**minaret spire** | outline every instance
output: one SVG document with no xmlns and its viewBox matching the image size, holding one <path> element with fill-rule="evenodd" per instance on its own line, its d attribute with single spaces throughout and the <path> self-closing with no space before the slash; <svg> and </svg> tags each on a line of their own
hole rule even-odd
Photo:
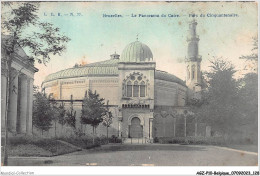
<svg viewBox="0 0 260 176">
<path fill-rule="evenodd" d="M 189 96 L 190 98 L 194 98 L 194 95 L 197 99 L 198 98 L 200 97 L 201 85 L 202 80 L 201 75 L 200 64 L 201 66 L 201 56 L 199 56 L 199 44 L 199 37 L 197 34 L 196 28 L 198 23 L 197 23 L 195 19 L 194 19 L 189 23 L 188 38 L 187 36 L 188 48 L 186 60 L 186 70 L 187 74 L 186 79 L 186 83 L 190 90 L 189 92 Z"/>
<path fill-rule="evenodd" d="M 197 61 L 201 60 L 201 58 L 198 53 L 198 49 L 199 37 L 197 34 L 196 27 L 197 27 L 197 23 L 195 19 L 192 19 L 194 20 L 190 22 L 189 26 L 189 30 L 188 34 L 189 33 L 187 38 L 188 46 L 188 58 L 187 58 L 188 60 Z"/>
</svg>

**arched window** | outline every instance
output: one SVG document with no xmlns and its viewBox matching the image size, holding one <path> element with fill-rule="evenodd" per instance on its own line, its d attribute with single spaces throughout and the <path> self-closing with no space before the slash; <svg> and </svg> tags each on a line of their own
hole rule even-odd
<svg viewBox="0 0 260 176">
<path fill-rule="evenodd" d="M 128 81 L 127 84 L 127 97 L 132 97 L 132 85 L 131 81 Z"/>
<path fill-rule="evenodd" d="M 140 87 L 140 97 L 145 97 L 145 83 L 146 82 L 142 81 Z"/>
<path fill-rule="evenodd" d="M 139 86 L 137 81 L 134 82 L 133 93 L 133 97 L 139 97 Z"/>
<path fill-rule="evenodd" d="M 149 80 L 144 80 L 146 77 L 143 78 L 143 75 L 138 73 L 133 73 L 135 74 L 131 74 L 123 83 L 123 89 L 122 87 L 123 92 L 123 96 L 128 97 L 146 97 L 147 91 L 146 93 L 147 85 L 147 81 Z"/>
</svg>

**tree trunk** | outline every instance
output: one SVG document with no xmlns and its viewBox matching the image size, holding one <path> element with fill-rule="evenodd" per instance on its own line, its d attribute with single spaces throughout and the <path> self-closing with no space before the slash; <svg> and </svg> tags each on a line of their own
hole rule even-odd
<svg viewBox="0 0 260 176">
<path fill-rule="evenodd" d="M 57 137 L 56 134 L 56 120 L 55 123 L 55 139 Z"/>
<path fill-rule="evenodd" d="M 65 125 L 62 125 L 61 132 L 62 135 L 63 133 L 63 126 Z"/>
<path fill-rule="evenodd" d="M 6 91 L 7 89 L 6 96 L 6 102 L 5 119 L 5 136 L 4 153 L 4 166 L 7 166 L 8 164 L 8 130 L 8 114 L 10 98 L 10 94 L 12 93 L 12 89 L 11 84 L 12 80 L 12 76 L 11 72 L 12 72 L 11 68 L 13 59 L 14 49 L 14 48 L 16 44 L 16 38 L 17 34 L 18 33 L 14 32 L 14 36 L 13 37 L 14 39 L 12 43 L 12 48 L 11 52 L 10 57 L 6 62 L 5 65 L 7 68 L 7 80 Z M 16 30 L 17 32 L 17 27 Z"/>
<path fill-rule="evenodd" d="M 8 68 L 7 75 L 7 82 L 6 89 L 8 92 L 6 94 L 6 101 L 5 118 L 5 136 L 4 153 L 4 166 L 7 166 L 8 164 L 8 139 L 9 141 L 8 136 L 8 114 L 10 98 L 10 95 L 12 91 L 10 84 L 12 79 L 11 78 L 11 61 L 9 61 L 7 65 L 7 70 Z"/>
<path fill-rule="evenodd" d="M 94 131 L 95 127 L 93 125 L 93 146 L 95 143 L 95 135 Z"/>
<path fill-rule="evenodd" d="M 43 128 L 42 130 L 42 137 L 43 135 Z"/>
</svg>

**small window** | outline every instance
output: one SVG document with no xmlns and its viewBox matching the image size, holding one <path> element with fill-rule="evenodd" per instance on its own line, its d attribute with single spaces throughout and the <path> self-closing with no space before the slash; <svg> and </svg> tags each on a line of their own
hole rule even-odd
<svg viewBox="0 0 260 176">
<path fill-rule="evenodd" d="M 145 85 L 144 81 L 142 81 L 140 87 L 140 97 L 145 97 Z"/>
<path fill-rule="evenodd" d="M 128 81 L 127 84 L 127 97 L 132 97 L 132 85 L 131 81 Z"/>
<path fill-rule="evenodd" d="M 134 82 L 133 93 L 133 97 L 139 97 L 139 86 L 137 81 Z"/>
</svg>

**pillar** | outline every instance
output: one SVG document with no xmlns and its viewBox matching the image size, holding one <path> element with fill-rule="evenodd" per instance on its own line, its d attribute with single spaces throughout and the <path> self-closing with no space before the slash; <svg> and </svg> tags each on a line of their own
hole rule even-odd
<svg viewBox="0 0 260 176">
<path fill-rule="evenodd" d="M 1 130 L 2 132 L 5 131 L 5 122 L 6 106 L 6 92 L 7 94 L 6 87 L 7 81 L 6 76 L 2 75 L 1 76 Z M 4 134 L 3 132 L 2 134 Z"/>
<path fill-rule="evenodd" d="M 149 121 L 149 138 L 152 143 L 153 141 L 153 135 L 152 137 L 153 131 L 153 118 L 150 118 Z"/>
<path fill-rule="evenodd" d="M 8 127 L 10 132 L 15 133 L 16 133 L 17 115 L 17 110 L 18 88 L 18 76 L 17 72 L 18 71 L 12 70 L 11 75 L 11 82 L 9 91 L 12 91 L 10 92 L 9 93 L 10 97 L 8 98 L 10 99 L 9 103 L 8 112 Z"/>
<path fill-rule="evenodd" d="M 122 138 L 121 125 L 121 121 L 118 120 L 118 137 L 121 138 Z"/>
<path fill-rule="evenodd" d="M 33 100 L 33 79 L 31 78 L 30 77 L 27 81 L 27 108 L 27 114 L 26 118 L 27 116 L 26 123 L 27 121 L 26 126 L 26 132 L 28 135 L 32 134 L 32 116 Z"/>
<path fill-rule="evenodd" d="M 173 121 L 174 122 L 173 127 L 173 136 L 176 137 L 176 118 L 174 118 Z"/>
<path fill-rule="evenodd" d="M 19 113 L 20 111 L 20 116 L 19 121 L 20 119 L 20 126 L 18 128 L 20 133 L 21 133 L 25 134 L 26 132 L 27 115 L 27 107 L 28 103 L 27 102 L 28 96 L 27 94 L 28 90 L 27 86 L 28 86 L 27 80 L 27 76 L 25 75 L 21 75 L 20 78 L 20 85 L 21 83 L 20 88 L 21 86 L 20 91 L 21 91 L 20 94 L 20 99 L 19 103 L 21 105 L 19 106 L 20 108 Z"/>
</svg>

